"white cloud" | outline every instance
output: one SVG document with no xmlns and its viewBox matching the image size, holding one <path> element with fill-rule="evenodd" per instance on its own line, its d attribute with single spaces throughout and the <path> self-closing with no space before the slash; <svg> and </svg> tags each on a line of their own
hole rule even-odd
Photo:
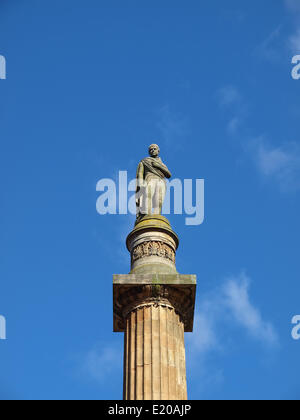
<svg viewBox="0 0 300 420">
<path fill-rule="evenodd" d="M 285 152 L 279 148 L 267 149 L 262 143 L 258 149 L 258 164 L 261 170 L 264 175 L 269 176 L 276 174 L 283 170 L 286 166 L 290 164 L 291 160 L 291 156 L 290 156 Z"/>
<path fill-rule="evenodd" d="M 282 57 L 281 56 L 279 49 L 280 36 L 281 34 L 283 24 L 280 24 L 274 29 L 258 47 L 254 50 L 254 54 L 258 55 L 263 58 L 269 60 L 275 60 Z"/>
<path fill-rule="evenodd" d="M 300 13 L 300 1 L 298 0 L 285 0 L 285 4 L 289 11 L 290 10 L 292 12 Z"/>
<path fill-rule="evenodd" d="M 233 136 L 237 135 L 240 131 L 246 118 L 248 113 L 247 106 L 239 89 L 232 85 L 228 85 L 219 89 L 216 93 L 216 97 L 220 106 L 224 112 L 228 114 L 227 132 Z"/>
<path fill-rule="evenodd" d="M 200 303 L 201 310 L 195 313 L 194 322 L 194 330 L 192 335 L 188 335 L 187 338 L 191 351 L 194 352 L 197 358 L 201 355 L 203 355 L 208 352 L 217 349 L 219 345 L 215 329 L 215 322 L 216 314 L 214 304 L 215 304 L 214 300 L 205 299 Z"/>
<path fill-rule="evenodd" d="M 229 134 L 233 135 L 237 133 L 242 123 L 241 118 L 237 116 L 234 116 L 229 122 L 227 126 L 227 131 L 228 129 Z"/>
<path fill-rule="evenodd" d="M 248 332 L 253 338 L 270 345 L 277 344 L 278 338 L 274 328 L 270 322 L 264 321 L 258 308 L 255 307 L 250 300 L 249 291 L 250 279 L 243 273 L 236 277 L 229 278 L 223 286 L 224 298 L 225 296 L 224 306 L 230 310 L 234 320 Z"/>
<path fill-rule="evenodd" d="M 296 27 L 293 34 L 287 40 L 285 36 L 282 36 L 283 29 L 285 25 L 282 23 L 277 26 L 254 51 L 254 54 L 262 57 L 265 59 L 273 61 L 282 59 L 284 49 L 287 48 L 295 54 L 300 50 L 300 0 L 284 0 L 284 4 L 287 10 L 289 11 L 292 18 L 292 25 Z"/>
<path fill-rule="evenodd" d="M 249 142 L 248 149 L 251 152 L 256 165 L 261 175 L 267 179 L 277 182 L 282 191 L 287 191 L 298 190 L 300 187 L 300 148 L 294 143 L 286 143 L 276 147 L 269 144 L 268 143 L 263 136 L 260 137 Z"/>
<path fill-rule="evenodd" d="M 294 54 L 296 54 L 300 52 L 300 28 L 298 28 L 294 34 L 289 38 L 289 47 Z"/>
<path fill-rule="evenodd" d="M 99 382 L 104 382 L 109 379 L 113 375 L 122 375 L 123 348 L 117 348 L 112 345 L 103 347 L 99 345 L 93 349 L 88 352 L 85 356 L 82 366 L 82 373 L 86 375 Z"/>
<path fill-rule="evenodd" d="M 218 90 L 217 95 L 218 99 L 221 106 L 231 106 L 240 102 L 242 98 L 240 93 L 238 89 L 234 86 L 230 85 L 226 86 Z"/>
<path fill-rule="evenodd" d="M 220 104 L 227 107 L 227 110 L 233 114 L 228 120 L 227 127 L 227 132 L 232 136 L 239 135 L 240 143 L 241 147 L 252 159 L 258 171 L 264 179 L 275 182 L 279 187 L 282 192 L 292 192 L 300 189 L 300 148 L 296 143 L 290 142 L 282 143 L 277 147 L 267 142 L 263 135 L 253 139 L 247 138 L 243 132 L 245 128 L 245 121 L 248 113 L 246 104 L 240 91 L 235 86 L 228 86 L 218 90 L 217 94 Z"/>
<path fill-rule="evenodd" d="M 209 296 L 203 298 L 198 306 L 200 310 L 196 311 L 194 319 L 194 329 L 192 334 L 185 334 L 187 358 L 187 367 L 190 377 L 196 376 L 197 384 L 197 392 L 201 394 L 206 392 L 208 388 L 215 388 L 224 382 L 225 378 L 223 368 L 216 363 L 208 363 L 208 359 L 213 356 L 222 351 L 223 344 L 221 344 L 218 334 L 218 330 L 217 325 L 219 320 L 222 319 L 222 315 L 219 311 L 220 306 L 217 304 L 218 294 L 213 293 Z"/>
<path fill-rule="evenodd" d="M 195 319 L 194 323 L 195 327 L 193 334 L 186 337 L 190 352 L 198 358 L 203 358 L 206 354 L 223 349 L 224 344 L 220 338 L 220 330 L 229 329 L 234 324 L 242 328 L 253 339 L 269 345 L 276 345 L 278 340 L 276 332 L 271 323 L 264 320 L 259 310 L 251 301 L 249 292 L 250 286 L 250 279 L 243 273 L 225 279 L 220 287 L 202 299 L 198 305 L 200 309 L 195 315 Z M 219 328 L 222 323 L 222 329 Z"/>
<path fill-rule="evenodd" d="M 206 391 L 208 387 L 215 387 L 226 381 L 225 375 L 216 356 L 222 354 L 226 355 L 228 351 L 244 337 L 257 342 L 264 346 L 269 351 L 277 348 L 279 340 L 275 329 L 272 324 L 263 318 L 260 311 L 250 298 L 250 281 L 243 272 L 241 274 L 224 279 L 220 287 L 206 295 L 197 305 L 199 309 L 195 314 L 193 334 L 186 334 L 186 340 L 187 358 L 191 376 L 197 375 L 197 383 L 201 385 L 198 391 L 202 393 Z"/>
<path fill-rule="evenodd" d="M 288 46 L 290 50 L 291 50 L 293 54 L 296 54 L 300 52 L 300 1 L 298 0 L 285 0 L 285 4 L 288 11 L 290 11 L 293 16 L 296 27 L 294 34 L 291 35 L 288 40 Z"/>
</svg>

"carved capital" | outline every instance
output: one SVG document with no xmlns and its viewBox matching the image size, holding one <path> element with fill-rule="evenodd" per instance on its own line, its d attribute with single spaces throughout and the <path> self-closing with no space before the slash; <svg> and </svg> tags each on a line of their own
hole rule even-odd
<svg viewBox="0 0 300 420">
<path fill-rule="evenodd" d="M 161 283 L 160 284 L 151 282 L 138 283 L 130 282 L 126 284 L 114 282 L 114 331 L 124 331 L 124 323 L 129 313 L 135 310 L 138 310 L 143 307 L 152 305 L 157 306 L 161 306 L 173 308 L 179 315 L 185 327 L 185 331 L 192 331 L 193 327 L 194 304 L 195 298 L 195 283 L 186 283 L 174 282 L 173 284 Z M 129 275 L 125 277 L 131 277 Z"/>
</svg>

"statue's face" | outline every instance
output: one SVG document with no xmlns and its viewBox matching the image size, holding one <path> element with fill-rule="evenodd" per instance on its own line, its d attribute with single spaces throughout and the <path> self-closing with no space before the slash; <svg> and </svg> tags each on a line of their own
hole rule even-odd
<svg viewBox="0 0 300 420">
<path fill-rule="evenodd" d="M 159 149 L 157 145 L 151 145 L 149 149 L 149 153 L 151 157 L 157 157 L 159 154 Z"/>
</svg>

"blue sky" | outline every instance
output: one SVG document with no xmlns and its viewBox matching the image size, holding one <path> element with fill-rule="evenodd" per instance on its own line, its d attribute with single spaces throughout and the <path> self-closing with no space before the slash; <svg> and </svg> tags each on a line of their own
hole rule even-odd
<svg viewBox="0 0 300 420">
<path fill-rule="evenodd" d="M 7 319 L 7 341 L 0 341 L 0 399 L 122 399 L 123 334 L 112 334 L 112 274 L 129 272 L 129 256 L 125 248 L 125 239 L 134 222 L 133 216 L 100 216 L 96 211 L 96 182 L 102 178 L 115 177 L 119 170 L 127 170 L 134 178 L 137 162 L 146 155 L 148 145 L 154 141 L 160 144 L 162 157 L 177 178 L 205 178 L 205 222 L 199 226 L 185 226 L 184 216 L 171 215 L 170 219 L 181 240 L 176 266 L 181 273 L 196 273 L 198 278 L 195 331 L 186 335 L 188 390 L 190 399 L 300 399 L 299 358 L 300 342 L 291 339 L 291 318 L 300 312 L 299 222 L 300 206 L 299 81 L 291 78 L 291 58 L 300 52 L 300 4 L 299 0 L 229 1 L 133 0 L 50 0 L 0 0 L 0 52 L 7 60 L 7 80 L 0 80 L 1 195 L 0 240 L 0 314 Z"/>
</svg>

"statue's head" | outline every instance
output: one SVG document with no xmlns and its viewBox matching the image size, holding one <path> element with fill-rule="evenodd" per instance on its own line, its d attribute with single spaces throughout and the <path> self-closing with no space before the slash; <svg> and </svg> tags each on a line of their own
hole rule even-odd
<svg viewBox="0 0 300 420">
<path fill-rule="evenodd" d="M 159 146 L 156 144 L 151 144 L 149 147 L 149 154 L 151 157 L 155 157 L 159 156 L 160 150 Z"/>
</svg>

